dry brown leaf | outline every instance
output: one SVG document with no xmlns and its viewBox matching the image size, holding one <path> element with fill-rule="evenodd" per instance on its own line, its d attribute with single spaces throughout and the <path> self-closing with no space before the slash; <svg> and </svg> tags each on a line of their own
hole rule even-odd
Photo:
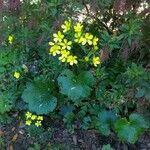
<svg viewBox="0 0 150 150">
<path fill-rule="evenodd" d="M 104 62 L 108 60 L 109 58 L 109 52 L 108 51 L 104 49 L 104 50 L 101 51 L 100 56 L 101 61 Z"/>
<path fill-rule="evenodd" d="M 4 134 L 4 132 L 0 130 L 0 136 L 3 136 Z"/>
<path fill-rule="evenodd" d="M 14 127 L 11 129 L 13 133 L 14 130 L 15 131 L 16 128 Z"/>
<path fill-rule="evenodd" d="M 17 140 L 18 136 L 18 134 L 15 134 L 12 139 L 13 143 L 14 142 Z"/>
<path fill-rule="evenodd" d="M 14 150 L 13 147 L 13 145 L 10 145 L 9 148 L 9 150 Z"/>
</svg>

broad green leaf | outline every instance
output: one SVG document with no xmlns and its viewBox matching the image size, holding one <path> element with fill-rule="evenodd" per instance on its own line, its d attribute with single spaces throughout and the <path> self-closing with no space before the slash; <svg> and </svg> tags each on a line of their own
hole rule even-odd
<svg viewBox="0 0 150 150">
<path fill-rule="evenodd" d="M 145 90 L 143 89 L 139 89 L 135 96 L 136 98 L 140 98 L 144 96 L 145 94 Z"/>
<path fill-rule="evenodd" d="M 64 105 L 61 107 L 60 114 L 62 114 L 64 116 L 70 113 L 72 113 L 75 108 L 73 107 L 75 106 L 69 105 Z"/>
<path fill-rule="evenodd" d="M 138 135 L 136 129 L 132 126 L 130 125 L 130 121 L 129 123 L 126 119 L 122 119 L 118 121 L 117 121 L 115 125 L 115 128 L 117 132 L 118 136 L 121 140 L 123 140 L 127 141 L 131 143 L 136 143 L 134 142 L 138 139 Z"/>
<path fill-rule="evenodd" d="M 65 70 L 65 72 L 64 70 L 60 76 L 59 76 L 57 80 L 58 80 L 58 83 L 60 90 L 61 93 L 68 96 L 72 101 L 76 102 L 77 100 L 81 100 L 89 96 L 92 90 L 92 86 L 95 84 L 95 80 L 91 72 L 87 72 L 85 71 L 81 72 L 78 76 L 73 74 L 73 72 L 69 70 Z"/>
<path fill-rule="evenodd" d="M 117 115 L 111 111 L 103 111 L 98 114 L 97 122 L 96 125 L 97 123 L 96 127 L 101 133 L 105 135 L 109 135 L 111 131 L 110 130 L 112 126 L 117 119 Z"/>
<path fill-rule="evenodd" d="M 30 83 L 27 83 L 26 88 L 23 93 L 22 96 L 23 100 L 28 103 L 29 110 L 38 114 L 48 114 L 48 113 L 53 111 L 55 108 L 57 104 L 57 98 L 52 95 L 51 95 L 53 88 L 53 86 L 51 82 L 38 79 Z"/>
<path fill-rule="evenodd" d="M 139 127 L 144 128 L 148 128 L 147 122 L 145 120 L 141 115 L 134 113 L 129 116 L 130 122 L 133 122 L 131 123 L 136 125 L 137 123 Z"/>
<path fill-rule="evenodd" d="M 118 136 L 121 140 L 126 141 L 133 144 L 137 141 L 139 137 L 148 127 L 143 117 L 137 114 L 131 114 L 129 117 L 129 121 L 125 118 L 119 119 L 115 124 L 115 131 L 117 132 Z"/>
</svg>

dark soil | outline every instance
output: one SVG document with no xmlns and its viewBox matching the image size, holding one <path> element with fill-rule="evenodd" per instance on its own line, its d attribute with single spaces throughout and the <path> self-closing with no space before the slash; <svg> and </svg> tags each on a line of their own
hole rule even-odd
<svg viewBox="0 0 150 150">
<path fill-rule="evenodd" d="M 133 145 L 126 143 L 121 143 L 115 135 L 114 135 L 107 137 L 103 136 L 95 131 L 96 130 L 87 130 L 89 131 L 83 130 L 77 130 L 72 134 L 64 127 L 63 123 L 59 121 L 54 121 L 56 122 L 51 122 L 50 127 L 52 130 L 52 134 L 50 140 L 49 138 L 46 144 L 50 143 L 51 144 L 57 145 L 58 144 L 62 144 L 69 148 L 66 150 L 100 150 L 103 145 L 106 144 L 110 144 L 113 149 L 114 147 L 114 150 L 150 150 L 150 132 L 145 133 L 138 141 L 137 143 Z M 5 141 L 5 146 L 4 150 L 22 150 L 27 150 L 35 141 L 31 137 L 26 131 L 23 122 L 15 117 L 13 122 L 10 124 L 6 126 L 1 126 L 0 129 L 0 137 L 2 137 Z M 44 144 L 41 149 L 44 150 Z M 0 150 L 3 150 L 1 147 L 0 146 Z"/>
</svg>

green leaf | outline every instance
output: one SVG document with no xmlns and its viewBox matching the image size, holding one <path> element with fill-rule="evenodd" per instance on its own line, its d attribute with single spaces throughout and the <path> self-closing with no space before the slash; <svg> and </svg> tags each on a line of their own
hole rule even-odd
<svg viewBox="0 0 150 150">
<path fill-rule="evenodd" d="M 60 90 L 61 93 L 68 96 L 72 101 L 76 102 L 77 100 L 81 100 L 88 97 L 90 94 L 92 90 L 92 86 L 95 84 L 95 80 L 91 72 L 85 71 L 82 72 L 78 75 L 74 75 L 72 71 L 68 70 L 64 70 L 60 76 L 59 76 L 57 80 L 58 80 L 58 83 Z"/>
<path fill-rule="evenodd" d="M 4 71 L 7 70 L 3 67 L 0 67 L 0 73 L 6 72 Z"/>
<path fill-rule="evenodd" d="M 70 105 L 64 105 L 61 107 L 60 114 L 64 116 L 68 114 L 73 112 L 74 108 L 74 106 Z"/>
<path fill-rule="evenodd" d="M 6 65 L 15 63 L 16 61 L 19 57 L 19 53 L 18 53 L 15 51 L 14 51 L 7 49 L 3 49 L 1 50 L 0 51 L 0 66 L 3 67 Z M 5 69 L 3 68 L 2 68 L 3 70 Z"/>
<path fill-rule="evenodd" d="M 150 88 L 149 86 L 146 90 L 145 96 L 147 100 L 149 100 L 150 103 Z"/>
<path fill-rule="evenodd" d="M 89 128 L 90 128 L 91 122 L 92 121 L 90 116 L 87 116 L 83 118 L 83 121 L 81 127 L 86 130 Z"/>
<path fill-rule="evenodd" d="M 138 127 L 144 128 L 148 128 L 147 122 L 145 120 L 141 115 L 134 113 L 130 115 L 129 118 L 130 122 L 133 122 L 131 123 L 137 125 L 138 123 Z"/>
<path fill-rule="evenodd" d="M 39 144 L 38 143 L 34 143 L 34 146 L 33 147 L 29 147 L 28 150 L 40 150 L 41 148 Z"/>
<path fill-rule="evenodd" d="M 104 92 L 105 94 L 106 92 L 106 85 L 108 84 L 104 83 L 100 83 L 97 88 L 96 91 L 96 98 L 99 100 L 105 99 L 104 95 L 105 96 Z"/>
<path fill-rule="evenodd" d="M 133 80 L 140 78 L 141 76 L 143 79 L 146 73 L 143 67 L 141 66 L 136 65 L 138 64 L 132 63 L 130 68 L 127 68 L 126 74 L 129 78 L 130 79 L 135 79 Z"/>
<path fill-rule="evenodd" d="M 113 150 L 110 145 L 111 144 L 106 144 L 108 145 L 103 145 L 102 150 Z"/>
<path fill-rule="evenodd" d="M 140 98 L 144 96 L 145 94 L 145 90 L 143 89 L 139 89 L 135 96 L 136 98 Z"/>
<path fill-rule="evenodd" d="M 129 117 L 129 121 L 125 118 L 119 119 L 115 124 L 115 131 L 117 132 L 118 136 L 121 140 L 129 142 L 133 144 L 137 141 L 139 137 L 148 127 L 143 117 L 137 114 L 131 114 Z"/>
<path fill-rule="evenodd" d="M 57 104 L 57 98 L 51 95 L 53 88 L 53 84 L 51 82 L 44 80 L 39 79 L 37 80 L 36 80 L 31 83 L 27 83 L 26 88 L 23 93 L 22 96 L 23 100 L 28 103 L 29 110 L 38 114 L 48 114 L 48 113 L 53 111 L 55 108 Z"/>
<path fill-rule="evenodd" d="M 0 96 L 0 113 L 3 114 L 6 112 L 10 111 L 10 110 L 12 107 L 12 103 L 11 98 L 9 94 L 3 94 L 1 95 Z"/>
<path fill-rule="evenodd" d="M 117 119 L 117 116 L 114 112 L 110 111 L 103 111 L 99 113 L 98 116 L 97 120 L 96 127 L 100 132 L 101 133 L 105 135 L 109 135 L 111 131 L 110 130 L 112 126 Z"/>
<path fill-rule="evenodd" d="M 12 118 L 10 118 L 10 115 L 9 117 L 7 113 L 3 113 L 5 114 L 0 114 L 0 126 L 3 125 L 7 124 L 7 126 L 10 122 L 11 124 Z"/>
</svg>

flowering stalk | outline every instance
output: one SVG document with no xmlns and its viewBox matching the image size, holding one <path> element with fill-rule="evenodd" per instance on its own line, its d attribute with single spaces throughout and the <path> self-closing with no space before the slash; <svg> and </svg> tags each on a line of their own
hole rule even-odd
<svg viewBox="0 0 150 150">
<path fill-rule="evenodd" d="M 49 50 L 50 55 L 54 56 L 58 56 L 58 58 L 62 63 L 66 63 L 72 66 L 84 61 L 84 62 L 92 64 L 96 67 L 101 63 L 98 52 L 98 45 L 99 39 L 95 36 L 88 32 L 84 31 L 84 26 L 79 22 L 74 25 L 71 21 L 70 19 L 69 21 L 65 21 L 63 25 L 61 26 L 62 30 L 63 31 L 57 31 L 59 32 L 53 34 L 53 39 L 52 43 L 50 40 L 49 45 L 51 46 Z M 84 53 L 84 55 L 82 58 L 79 53 L 79 55 L 77 55 L 74 45 L 78 45 L 79 48 L 83 48 L 82 49 Z"/>
</svg>

